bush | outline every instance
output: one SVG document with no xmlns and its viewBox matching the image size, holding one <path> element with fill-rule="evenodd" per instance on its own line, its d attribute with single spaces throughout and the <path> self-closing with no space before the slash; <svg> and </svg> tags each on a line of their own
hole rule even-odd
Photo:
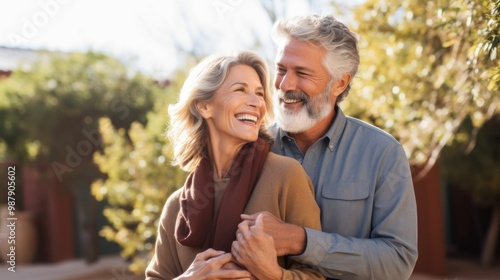
<svg viewBox="0 0 500 280">
<path fill-rule="evenodd" d="M 152 256 L 157 233 L 158 221 L 165 201 L 172 192 L 183 185 L 186 174 L 181 170 L 170 165 L 171 148 L 164 136 L 167 117 L 165 102 L 157 102 L 161 107 L 148 115 L 148 121 L 146 126 L 138 123 L 133 123 L 127 135 L 124 129 L 114 129 L 109 119 L 100 119 L 100 130 L 103 137 L 103 151 L 94 155 L 94 161 L 107 176 L 106 180 L 98 180 L 92 184 L 92 194 L 99 200 L 107 199 L 109 205 L 104 211 L 104 215 L 109 221 L 111 225 L 101 230 L 100 234 L 108 240 L 118 243 L 122 248 L 122 257 L 132 260 L 130 270 L 137 274 L 143 274 L 147 263 Z M 169 92 L 173 96 L 177 96 L 173 87 Z"/>
</svg>

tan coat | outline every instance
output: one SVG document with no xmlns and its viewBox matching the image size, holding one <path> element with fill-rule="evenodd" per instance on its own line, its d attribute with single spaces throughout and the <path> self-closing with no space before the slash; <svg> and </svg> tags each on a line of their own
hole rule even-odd
<svg viewBox="0 0 500 280">
<path fill-rule="evenodd" d="M 299 162 L 293 159 L 269 153 L 260 177 L 249 201 L 244 211 L 245 214 L 251 214 L 261 211 L 268 211 L 285 222 L 320 230 L 320 211 L 315 201 L 312 184 Z M 177 242 L 174 236 L 176 218 L 179 211 L 179 202 L 180 190 L 176 190 L 168 199 L 165 205 L 161 216 L 155 250 L 155 254 L 146 271 L 146 279 L 172 279 L 183 273 L 190 265 L 197 254 L 208 248 L 192 248 L 184 246 Z M 289 259 L 286 266 L 284 257 L 278 258 L 280 266 L 284 267 L 283 279 L 325 279 L 318 272 L 306 266 L 294 262 Z"/>
</svg>

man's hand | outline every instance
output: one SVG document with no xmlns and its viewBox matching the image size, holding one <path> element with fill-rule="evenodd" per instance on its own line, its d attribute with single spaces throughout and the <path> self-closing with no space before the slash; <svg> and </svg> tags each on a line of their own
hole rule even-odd
<svg viewBox="0 0 500 280">
<path fill-rule="evenodd" d="M 248 222 L 250 226 L 254 225 L 258 216 L 261 215 L 263 220 L 264 232 L 273 238 L 275 246 L 278 256 L 303 254 L 306 246 L 306 234 L 304 228 L 293 224 L 286 223 L 280 220 L 272 214 L 266 211 L 263 212 L 259 212 L 252 215 L 248 215 L 242 214 L 241 217 L 244 222 Z"/>
<path fill-rule="evenodd" d="M 237 234 L 237 239 L 233 242 L 231 251 L 236 261 L 242 265 L 258 279 L 281 279 L 283 273 L 277 261 L 277 255 L 272 237 L 264 232 L 263 217 L 264 216 L 260 215 L 256 218 L 254 225 L 250 225 L 250 221 L 244 221 L 239 224 Z"/>
<path fill-rule="evenodd" d="M 201 279 L 205 280 L 214 279 L 238 279 L 251 280 L 251 274 L 247 270 L 237 269 L 223 269 L 223 267 L 232 261 L 232 256 L 230 253 L 226 253 L 222 251 L 217 251 L 213 249 L 207 249 L 207 250 L 198 254 L 188 269 L 181 275 L 174 280 L 195 280 Z"/>
</svg>

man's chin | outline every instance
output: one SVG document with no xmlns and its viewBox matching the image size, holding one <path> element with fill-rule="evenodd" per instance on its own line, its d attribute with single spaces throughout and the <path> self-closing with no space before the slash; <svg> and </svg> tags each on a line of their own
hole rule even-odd
<svg viewBox="0 0 500 280">
<path fill-rule="evenodd" d="M 307 116 L 303 116 L 295 114 L 282 114 L 280 113 L 275 115 L 275 120 L 278 126 L 284 130 L 290 133 L 299 133 L 304 132 L 311 128 L 316 122 L 312 120 Z"/>
</svg>

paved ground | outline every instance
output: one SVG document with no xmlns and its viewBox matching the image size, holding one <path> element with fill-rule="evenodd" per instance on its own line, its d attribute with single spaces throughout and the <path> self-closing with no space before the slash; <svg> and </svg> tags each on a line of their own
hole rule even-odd
<svg viewBox="0 0 500 280">
<path fill-rule="evenodd" d="M 102 257 L 99 262 L 90 266 L 81 260 L 75 260 L 63 262 L 55 264 L 44 264 L 22 265 L 17 268 L 15 273 L 8 271 L 6 264 L 0 265 L 0 279 L 11 280 L 140 280 L 144 277 L 133 276 L 127 269 L 127 264 L 117 256 Z M 444 277 L 439 277 L 415 273 L 409 280 L 500 280 L 500 260 L 496 262 L 493 266 L 487 268 L 483 267 L 475 260 L 455 259 L 450 259 L 447 263 L 448 276 Z"/>
<path fill-rule="evenodd" d="M 96 264 L 88 265 L 82 260 L 74 260 L 51 264 L 43 264 L 17 265 L 15 274 L 7 270 L 8 267 L 3 263 L 0 267 L 0 279 L 4 280 L 75 280 L 79 279 L 92 280 L 137 280 L 133 278 L 127 278 L 126 275 L 132 275 L 126 270 L 127 264 L 117 256 L 110 256 L 106 257 L 102 257 Z"/>
<path fill-rule="evenodd" d="M 500 280 L 500 260 L 496 262 L 490 267 L 485 267 L 481 266 L 478 260 L 462 259 L 449 259 L 447 262 L 447 277 L 438 277 L 434 276 L 415 273 L 409 280 Z"/>
</svg>

